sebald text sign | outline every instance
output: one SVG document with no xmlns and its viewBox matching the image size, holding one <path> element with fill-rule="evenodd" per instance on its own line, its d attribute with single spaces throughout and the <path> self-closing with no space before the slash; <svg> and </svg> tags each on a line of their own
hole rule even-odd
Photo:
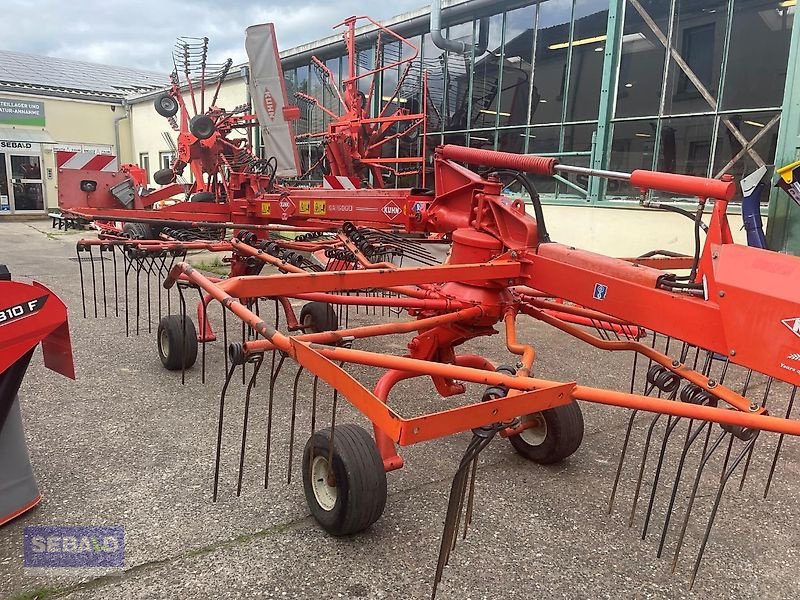
<svg viewBox="0 0 800 600">
<path fill-rule="evenodd" d="M 45 124 L 44 103 L 42 102 L 13 98 L 4 98 L 0 97 L 0 124 L 31 126 L 38 126 L 43 127 Z"/>
</svg>

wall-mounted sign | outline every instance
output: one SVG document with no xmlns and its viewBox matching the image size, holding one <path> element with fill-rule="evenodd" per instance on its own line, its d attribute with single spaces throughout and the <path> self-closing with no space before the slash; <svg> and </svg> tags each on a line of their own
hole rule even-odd
<svg viewBox="0 0 800 600">
<path fill-rule="evenodd" d="M 113 147 L 110 145 L 86 144 L 74 143 L 60 143 L 52 146 L 52 150 L 55 152 L 91 153 L 101 155 L 109 155 L 113 154 Z"/>
<path fill-rule="evenodd" d="M 16 151 L 35 152 L 39 152 L 41 147 L 39 143 L 32 142 L 10 141 L 6 141 L 0 140 L 0 151 Z"/>
<path fill-rule="evenodd" d="M 0 98 L 0 123 L 4 124 L 43 127 L 45 124 L 44 103 L 42 102 L 11 98 Z"/>
</svg>

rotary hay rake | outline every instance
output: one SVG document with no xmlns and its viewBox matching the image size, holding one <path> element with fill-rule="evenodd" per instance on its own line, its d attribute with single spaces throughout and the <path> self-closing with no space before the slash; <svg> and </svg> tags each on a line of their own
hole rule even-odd
<svg viewBox="0 0 800 600">
<path fill-rule="evenodd" d="M 445 264 L 402 266 L 368 258 L 366 235 L 400 236 L 345 225 L 339 233 L 309 234 L 316 239 L 259 238 L 258 227 L 224 242 L 124 241 L 82 241 L 83 248 L 121 246 L 128 262 L 143 254 L 157 266 L 143 270 L 163 278 L 164 294 L 177 289 L 180 313 L 158 328 L 159 351 L 166 367 L 186 372 L 197 356 L 197 340 L 203 344 L 203 378 L 206 344 L 216 339 L 207 320 L 209 302 L 221 304 L 226 375 L 219 401 L 213 496 L 218 497 L 224 421 L 231 408 L 227 397 L 238 368 L 245 390 L 236 488 L 241 493 L 252 396 L 268 360 L 264 486 L 269 484 L 278 377 L 296 363 L 288 415 L 291 472 L 299 407 L 311 410 L 311 433 L 301 460 L 305 493 L 311 512 L 326 531 L 341 536 L 365 530 L 380 517 L 386 502 L 387 472 L 404 466 L 396 448 L 471 430 L 473 435 L 453 477 L 433 586 L 434 596 L 460 531 L 474 521 L 478 456 L 494 438 L 506 436 L 521 455 L 541 465 L 562 461 L 578 450 L 584 433 L 580 401 L 621 407 L 632 410 L 611 493 L 609 513 L 626 494 L 623 474 L 633 474 L 628 525 L 641 524 L 642 538 L 656 530 L 659 556 L 671 546 L 676 569 L 695 514 L 709 487 L 712 499 L 692 570 L 692 584 L 700 568 L 723 494 L 735 476 L 743 487 L 758 450 L 768 445 L 761 432 L 776 432 L 764 494 L 769 491 L 786 435 L 800 435 L 800 422 L 790 419 L 800 375 L 800 308 L 797 258 L 733 244 L 725 208 L 736 192 L 735 182 L 643 171 L 626 174 L 565 166 L 552 159 L 443 145 L 435 155 L 436 195 L 418 196 L 415 190 L 380 191 L 405 194 L 402 208 L 406 230 L 438 234 L 449 249 Z M 617 260 L 550 241 L 537 196 L 532 196 L 536 218 L 527 214 L 522 202 L 504 197 L 497 177 L 478 175 L 457 162 L 549 176 L 563 171 L 624 180 L 637 188 L 698 197 L 702 209 L 707 199 L 714 201 L 705 244 L 696 257 Z M 598 349 L 633 354 L 630 387 L 622 392 L 534 377 L 534 347 L 517 339 L 518 316 L 527 315 Z M 441 397 L 463 395 L 468 383 L 486 387 L 479 402 L 409 417 L 389 406 L 388 396 L 398 381 L 429 376 Z M 519 359 L 515 367 L 496 366 L 482 356 L 457 353 L 457 347 L 472 339 L 497 333 L 497 324 L 505 335 L 505 348 Z M 180 259 L 187 248 L 233 251 L 230 278 L 210 278 Z M 412 320 L 339 327 L 344 306 L 408 313 Z M 362 340 L 413 333 L 406 356 L 397 356 L 353 348 Z M 342 396 L 374 425 L 374 439 L 359 426 L 337 423 L 337 404 Z M 317 429 L 319 380 L 333 390 L 329 428 Z M 358 366 L 382 371 L 372 391 L 353 375 Z M 185 310 L 187 290 L 197 291 L 199 336 Z M 326 266 L 313 268 L 307 256 L 286 260 L 286 252 L 329 253 Z M 289 299 L 308 300 L 315 307 L 294 318 Z M 351 190 L 353 204 L 372 202 L 376 190 Z M 311 398 L 301 397 L 299 383 L 306 372 L 313 376 Z M 241 342 L 228 335 L 229 312 L 241 326 Z M 259 307 L 264 302 L 276 304 L 274 324 Z M 258 275 L 264 263 L 284 272 L 272 275 Z M 335 252 L 348 252 L 343 270 Z M 674 269 L 689 269 L 689 275 L 675 275 Z"/>
</svg>

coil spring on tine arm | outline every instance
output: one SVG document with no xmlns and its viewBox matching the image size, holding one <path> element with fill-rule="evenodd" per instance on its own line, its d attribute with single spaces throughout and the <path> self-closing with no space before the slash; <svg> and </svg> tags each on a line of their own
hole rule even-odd
<svg viewBox="0 0 800 600">
<path fill-rule="evenodd" d="M 659 364 L 654 364 L 647 370 L 647 382 L 651 385 L 658 388 L 665 393 L 671 393 L 677 390 L 680 384 L 681 380 L 680 376 Z"/>
<path fill-rule="evenodd" d="M 717 406 L 717 397 L 700 387 L 692 383 L 687 383 L 681 390 L 679 397 L 682 402 L 699 405 L 713 406 Z"/>
</svg>

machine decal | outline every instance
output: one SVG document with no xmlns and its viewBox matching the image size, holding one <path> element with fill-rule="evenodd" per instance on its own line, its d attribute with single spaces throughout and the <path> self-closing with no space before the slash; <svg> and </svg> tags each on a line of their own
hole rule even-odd
<svg viewBox="0 0 800 600">
<path fill-rule="evenodd" d="M 326 215 L 326 200 L 314 200 L 313 205 L 313 215 Z"/>
<path fill-rule="evenodd" d="M 795 318 L 791 318 L 782 320 L 781 322 L 796 335 L 800 338 L 800 316 Z"/>
<path fill-rule="evenodd" d="M 390 201 L 383 207 L 382 211 L 390 220 L 394 220 L 402 212 L 395 202 Z"/>
<path fill-rule="evenodd" d="M 44 295 L 37 298 L 27 301 L 5 308 L 0 309 L 0 327 L 29 316 L 37 312 L 42 309 L 49 295 Z"/>
<path fill-rule="evenodd" d="M 605 284 L 599 283 L 595 283 L 594 288 L 593 295 L 593 299 L 603 301 L 601 300 L 605 300 L 607 294 L 608 288 Z"/>
</svg>

